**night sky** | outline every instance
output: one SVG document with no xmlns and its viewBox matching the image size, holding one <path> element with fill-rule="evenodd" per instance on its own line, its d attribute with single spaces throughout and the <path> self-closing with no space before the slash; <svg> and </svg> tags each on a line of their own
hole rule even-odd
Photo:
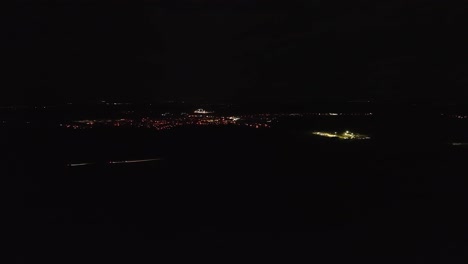
<svg viewBox="0 0 468 264">
<path fill-rule="evenodd" d="M 468 101 L 468 39 L 466 17 L 468 6 L 467 1 L 413 0 L 369 0 L 365 1 L 323 0 L 288 0 L 281 1 L 259 0 L 143 0 L 21 0 L 17 0 L 2 17 L 2 49 L 6 55 L 7 71 L 4 79 L 0 104 L 48 104 L 104 100 L 127 101 L 192 100 L 233 101 L 301 101 L 354 100 L 365 99 L 395 101 Z"/>
</svg>

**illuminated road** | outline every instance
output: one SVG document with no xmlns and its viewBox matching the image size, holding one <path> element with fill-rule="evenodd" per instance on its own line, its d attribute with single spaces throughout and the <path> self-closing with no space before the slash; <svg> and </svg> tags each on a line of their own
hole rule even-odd
<svg viewBox="0 0 468 264">
<path fill-rule="evenodd" d="M 164 160 L 160 158 L 155 158 L 153 159 L 148 159 L 132 160 L 114 161 L 109 161 L 108 164 L 122 164 L 137 163 L 141 163 L 157 161 Z M 70 163 L 72 164 L 67 164 L 68 167 L 76 167 L 87 166 L 97 164 L 95 163 Z"/>
<path fill-rule="evenodd" d="M 156 159 L 150 159 L 134 160 L 117 161 L 111 161 L 108 163 L 113 164 L 119 164 L 136 163 L 142 163 L 146 162 L 159 161 L 163 159 L 158 158 Z"/>
</svg>

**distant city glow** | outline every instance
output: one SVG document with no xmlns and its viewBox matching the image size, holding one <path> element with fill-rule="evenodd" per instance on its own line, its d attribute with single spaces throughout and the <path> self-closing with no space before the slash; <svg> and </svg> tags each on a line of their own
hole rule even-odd
<svg viewBox="0 0 468 264">
<path fill-rule="evenodd" d="M 166 130 L 184 126 L 242 126 L 258 128 L 271 128 L 272 119 L 264 116 L 257 116 L 255 115 L 239 117 L 231 117 L 204 115 L 185 115 L 175 116 L 165 114 L 158 118 L 127 119 L 107 120 L 82 120 L 67 124 L 61 126 L 70 129 L 88 129 L 98 127 L 124 127 L 145 128 L 159 130 Z"/>
<path fill-rule="evenodd" d="M 161 113 L 156 117 L 134 118 L 107 119 L 95 120 L 79 120 L 59 125 L 69 129 L 88 129 L 100 127 L 120 127 L 145 128 L 159 130 L 166 130 L 184 126 L 241 126 L 260 129 L 271 128 L 282 121 L 292 117 L 309 118 L 321 118 L 334 117 L 338 116 L 347 118 L 362 117 L 369 117 L 373 115 L 372 113 L 340 113 L 328 112 L 322 113 L 318 112 L 314 113 L 275 113 L 249 114 L 234 116 L 224 116 L 221 114 L 216 114 L 203 109 L 196 109 L 193 114 L 187 113 Z M 361 139 L 359 135 L 351 134 L 347 135 L 338 135 L 332 137 L 337 137 L 353 139 Z"/>
</svg>

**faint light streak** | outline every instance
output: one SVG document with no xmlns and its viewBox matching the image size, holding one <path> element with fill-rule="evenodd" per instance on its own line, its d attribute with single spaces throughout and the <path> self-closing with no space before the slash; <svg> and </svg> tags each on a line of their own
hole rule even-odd
<svg viewBox="0 0 468 264">
<path fill-rule="evenodd" d="M 110 161 L 109 164 L 118 164 L 135 163 L 140 163 L 147 162 L 158 161 L 162 160 L 161 158 L 157 158 L 155 159 L 149 159 L 133 160 L 116 161 Z"/>
<path fill-rule="evenodd" d="M 86 166 L 94 164 L 95 163 L 77 163 L 73 164 L 68 164 L 69 167 L 75 167 L 82 166 Z"/>
</svg>

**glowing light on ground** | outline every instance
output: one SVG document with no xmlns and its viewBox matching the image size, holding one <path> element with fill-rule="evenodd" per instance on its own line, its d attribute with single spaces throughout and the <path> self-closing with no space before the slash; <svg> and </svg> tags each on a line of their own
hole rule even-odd
<svg viewBox="0 0 468 264">
<path fill-rule="evenodd" d="M 342 133 L 332 132 L 334 133 L 326 132 L 313 132 L 314 135 L 331 138 L 335 138 L 347 140 L 352 140 L 354 139 L 359 140 L 370 139 L 370 137 L 361 134 L 353 133 L 349 131 L 346 131 Z"/>
<path fill-rule="evenodd" d="M 214 112 L 210 112 L 206 110 L 202 109 L 198 109 L 194 111 L 194 113 L 199 114 L 207 114 L 212 113 Z"/>
<path fill-rule="evenodd" d="M 455 142 L 450 144 L 454 145 L 452 146 L 468 146 L 468 143 L 461 143 Z"/>
</svg>

